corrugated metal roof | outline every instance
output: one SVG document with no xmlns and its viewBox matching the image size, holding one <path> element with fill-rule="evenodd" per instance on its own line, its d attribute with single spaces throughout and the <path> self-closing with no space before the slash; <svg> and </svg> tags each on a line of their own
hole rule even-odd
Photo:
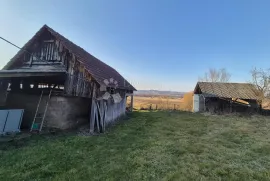
<svg viewBox="0 0 270 181">
<path fill-rule="evenodd" d="M 230 98 L 249 99 L 260 100 L 259 93 L 259 92 L 254 85 L 247 83 L 230 83 L 212 82 L 198 82 L 196 86 L 194 91 L 195 93 L 199 93 L 199 89 L 205 97 L 217 97 Z"/>
<path fill-rule="evenodd" d="M 85 67 L 94 78 L 99 84 L 104 84 L 103 80 L 112 78 L 118 82 L 118 87 L 124 89 L 133 90 L 137 90 L 125 79 L 114 69 L 100 60 L 93 56 L 82 48 L 78 46 L 46 25 L 44 25 L 35 35 L 32 39 L 27 42 L 23 49 L 27 49 L 27 45 L 28 47 L 35 39 L 35 37 L 41 35 L 41 33 L 47 30 L 61 42 L 65 48 L 66 48 L 75 55 L 78 59 Z M 4 68 L 5 69 L 9 69 L 9 68 L 13 63 L 23 52 L 23 50 L 22 50 L 18 52 Z"/>
</svg>

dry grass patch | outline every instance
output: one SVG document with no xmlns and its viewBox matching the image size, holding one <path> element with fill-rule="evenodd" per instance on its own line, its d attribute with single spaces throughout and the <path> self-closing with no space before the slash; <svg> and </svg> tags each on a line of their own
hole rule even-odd
<svg viewBox="0 0 270 181">
<path fill-rule="evenodd" d="M 138 96 L 134 96 L 134 108 L 137 109 L 149 109 L 151 105 L 152 107 L 152 109 L 162 109 L 164 110 L 175 109 L 179 110 L 181 106 L 182 102 L 182 98 L 161 96 L 154 96 L 150 97 Z M 128 99 L 128 104 L 130 103 Z"/>
<path fill-rule="evenodd" d="M 175 110 L 188 111 L 192 112 L 193 110 L 193 92 L 188 92 L 190 93 L 186 93 L 183 98 L 166 96 L 134 96 L 134 108 L 140 110 L 147 110 L 151 108 L 153 110 L 157 109 L 160 110 Z M 127 103 L 130 104 L 130 99 L 129 100 L 128 98 Z"/>
</svg>

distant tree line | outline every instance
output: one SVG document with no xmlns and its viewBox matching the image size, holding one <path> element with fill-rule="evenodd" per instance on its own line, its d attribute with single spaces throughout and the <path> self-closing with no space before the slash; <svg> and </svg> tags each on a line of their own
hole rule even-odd
<svg viewBox="0 0 270 181">
<path fill-rule="evenodd" d="M 229 82 L 231 77 L 231 75 L 225 68 L 219 69 L 210 68 L 207 72 L 205 72 L 204 76 L 200 77 L 199 76 L 199 81 L 204 82 Z"/>
</svg>

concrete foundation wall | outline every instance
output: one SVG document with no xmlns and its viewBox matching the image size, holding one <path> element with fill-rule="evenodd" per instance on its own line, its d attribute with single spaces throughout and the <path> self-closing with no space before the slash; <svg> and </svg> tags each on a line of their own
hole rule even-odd
<svg viewBox="0 0 270 181">
<path fill-rule="evenodd" d="M 71 97 L 56 96 L 52 96 L 50 102 L 47 113 L 45 125 L 47 127 L 64 129 L 68 129 L 73 128 L 79 125 L 89 122 L 89 115 L 90 109 L 91 99 L 87 98 Z"/>
<path fill-rule="evenodd" d="M 47 112 L 44 124 L 44 127 L 47 127 L 63 129 L 68 129 L 73 128 L 80 124 L 89 122 L 89 114 L 91 99 L 85 98 L 72 97 L 60 96 L 56 96 L 52 95 L 49 103 Z M 19 93 L 8 93 L 7 99 L 5 108 L 10 109 L 25 109 L 24 114 L 22 122 L 22 128 L 30 128 L 33 120 L 39 99 L 40 95 L 29 94 Z M 43 96 L 40 106 L 39 112 L 43 113 L 45 109 L 46 102 L 49 96 Z"/>
</svg>

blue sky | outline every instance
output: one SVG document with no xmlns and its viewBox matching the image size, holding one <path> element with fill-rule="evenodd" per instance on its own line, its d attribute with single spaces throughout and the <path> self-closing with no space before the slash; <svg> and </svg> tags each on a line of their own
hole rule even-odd
<svg viewBox="0 0 270 181">
<path fill-rule="evenodd" d="M 247 82 L 250 78 L 250 71 L 253 67 L 264 68 L 270 68 L 270 0 L 264 0 L 166 0 L 94 0 L 76 1 L 48 0 L 44 1 L 28 0 L 21 1 L 17 0 L 0 0 L 0 35 L 22 47 L 41 27 L 46 24 L 103 61 L 116 69 L 138 89 L 150 89 L 167 90 L 188 91 L 193 89 L 199 76 L 210 68 L 226 68 L 232 75 L 231 81 L 240 82 Z M 0 40 L 0 67 L 4 66 L 18 50 L 6 43 Z"/>
</svg>

